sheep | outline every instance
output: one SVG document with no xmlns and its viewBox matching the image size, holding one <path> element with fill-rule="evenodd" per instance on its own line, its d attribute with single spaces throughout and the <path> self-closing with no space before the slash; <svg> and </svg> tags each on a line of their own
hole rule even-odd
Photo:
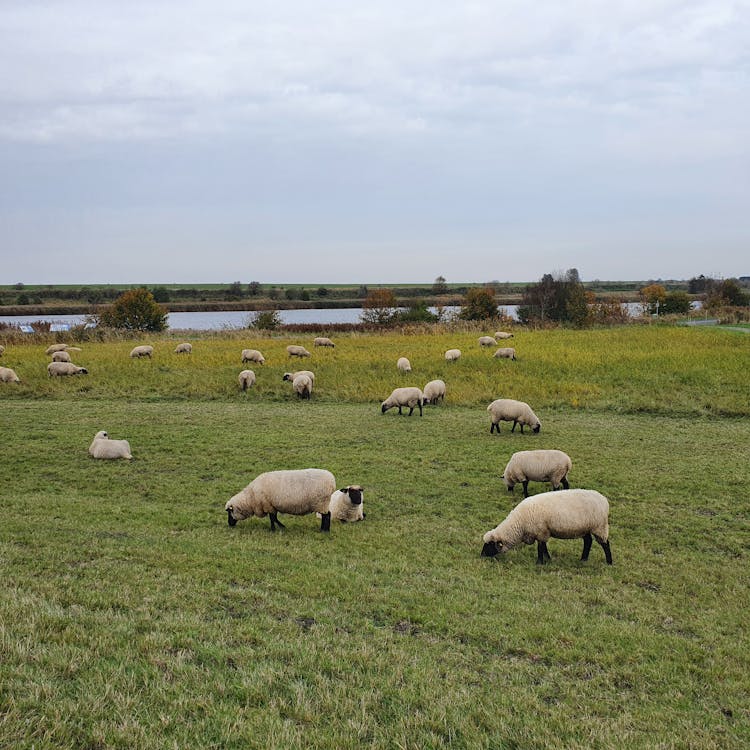
<svg viewBox="0 0 750 750">
<path fill-rule="evenodd" d="M 334 347 L 335 349 L 335 345 L 329 338 L 325 337 L 316 337 L 313 342 L 316 347 L 320 346 L 323 347 Z"/>
<path fill-rule="evenodd" d="M 572 461 L 567 454 L 559 450 L 528 450 L 514 453 L 506 465 L 503 475 L 503 480 L 509 492 L 512 492 L 516 483 L 522 483 L 524 497 L 528 497 L 528 481 L 551 482 L 553 490 L 558 490 L 562 483 L 563 489 L 569 489 L 567 475 L 572 467 Z"/>
<path fill-rule="evenodd" d="M 50 362 L 47 367 L 49 377 L 56 376 L 69 376 L 83 374 L 88 374 L 88 370 L 69 362 Z"/>
<path fill-rule="evenodd" d="M 64 343 L 51 344 L 45 351 L 45 354 L 49 356 L 55 352 L 60 351 L 81 351 L 81 347 L 74 347 Z"/>
<path fill-rule="evenodd" d="M 546 543 L 550 537 L 564 539 L 582 538 L 584 542 L 581 561 L 588 560 L 593 536 L 603 549 L 607 564 L 612 565 L 608 523 L 609 503 L 606 497 L 594 490 L 578 489 L 568 489 L 563 491 L 542 493 L 525 499 L 518 504 L 497 527 L 484 534 L 482 556 L 493 557 L 499 553 L 505 553 L 521 543 L 530 544 L 537 542 L 537 564 L 542 565 L 550 558 Z"/>
<path fill-rule="evenodd" d="M 192 354 L 192 344 L 188 343 L 189 342 L 185 342 L 177 345 L 174 351 L 175 354 Z"/>
<path fill-rule="evenodd" d="M 240 372 L 238 379 L 242 390 L 245 391 L 250 387 L 254 385 L 256 381 L 256 376 L 254 371 L 246 369 Z"/>
<path fill-rule="evenodd" d="M 516 361 L 516 352 L 515 348 L 506 347 L 504 348 L 498 348 L 493 355 L 494 358 L 507 358 Z"/>
<path fill-rule="evenodd" d="M 0 382 L 11 383 L 21 383 L 20 379 L 17 375 L 13 369 L 6 367 L 0 367 Z"/>
<path fill-rule="evenodd" d="M 337 490 L 331 495 L 329 509 L 331 515 L 331 519 L 337 519 L 342 522 L 354 522 L 362 520 L 366 517 L 363 508 L 364 491 L 362 487 L 358 485 L 350 485 L 340 490 Z M 316 515 L 320 518 L 322 514 L 318 513 Z"/>
<path fill-rule="evenodd" d="M 412 370 L 411 364 L 409 360 L 405 357 L 400 357 L 397 362 L 397 368 L 400 372 L 405 373 L 411 372 Z"/>
<path fill-rule="evenodd" d="M 446 390 L 445 381 L 438 379 L 430 381 L 426 384 L 423 390 L 424 402 L 426 404 L 437 404 L 440 399 L 444 401 Z"/>
<path fill-rule="evenodd" d="M 461 349 L 450 349 L 446 351 L 444 356 L 445 360 L 450 362 L 458 360 L 461 356 Z"/>
<path fill-rule="evenodd" d="M 290 373 L 288 372 L 283 374 L 282 381 L 287 381 L 291 382 L 299 375 L 307 375 L 314 384 L 315 378 L 315 374 L 311 371 L 298 371 Z"/>
<path fill-rule="evenodd" d="M 129 441 L 125 440 L 110 440 L 107 431 L 99 431 L 96 434 L 89 448 L 89 453 L 93 458 L 100 459 L 116 459 L 121 458 L 130 460 L 132 457 Z"/>
<path fill-rule="evenodd" d="M 70 362 L 72 361 L 69 353 L 64 350 L 60 350 L 62 351 L 57 351 L 52 354 L 52 361 L 57 362 Z"/>
<path fill-rule="evenodd" d="M 381 405 L 381 413 L 385 414 L 388 410 L 397 406 L 399 410 L 399 414 L 402 414 L 402 406 L 410 406 L 409 416 L 411 416 L 415 407 L 418 405 L 420 418 L 423 414 L 422 406 L 424 402 L 424 395 L 420 389 L 416 387 L 404 387 L 394 389 L 390 395 Z"/>
<path fill-rule="evenodd" d="M 277 518 L 278 513 L 301 515 L 316 512 L 321 514 L 321 531 L 329 532 L 330 528 L 331 513 L 329 509 L 331 496 L 336 491 L 336 483 L 333 473 L 316 467 L 299 470 L 281 470 L 262 473 L 241 491 L 232 497 L 225 505 L 229 526 L 235 526 L 237 522 L 252 516 L 263 517 L 270 515 L 271 531 L 275 531 L 276 527 L 286 528 Z"/>
<path fill-rule="evenodd" d="M 265 359 L 262 354 L 259 350 L 251 349 L 243 349 L 241 355 L 241 360 L 243 364 L 247 362 L 255 362 L 261 364 L 265 364 Z"/>
<path fill-rule="evenodd" d="M 488 336 L 481 336 L 478 340 L 480 347 L 496 346 L 497 342 L 494 337 Z"/>
<path fill-rule="evenodd" d="M 147 345 L 141 345 L 133 348 L 129 354 L 130 358 L 139 358 L 146 357 L 151 358 L 153 354 L 153 346 Z"/>
<path fill-rule="evenodd" d="M 499 332 L 495 332 L 494 337 L 497 340 L 507 339 L 515 337 L 513 333 L 506 332 L 500 331 Z"/>
<path fill-rule="evenodd" d="M 499 399 L 492 402 L 487 408 L 491 418 L 491 435 L 495 430 L 500 434 L 500 421 L 513 421 L 513 426 L 510 432 L 514 432 L 516 425 L 520 423 L 522 435 L 524 425 L 532 427 L 533 433 L 539 433 L 542 425 L 527 403 L 510 399 Z"/>
<path fill-rule="evenodd" d="M 285 348 L 289 357 L 311 357 L 311 353 L 302 346 L 298 345 L 290 345 Z"/>
<path fill-rule="evenodd" d="M 303 399 L 305 398 L 309 400 L 311 398 L 311 394 L 313 387 L 313 381 L 307 374 L 299 374 L 293 379 L 292 384 L 293 390 L 297 393 L 298 397 Z"/>
</svg>

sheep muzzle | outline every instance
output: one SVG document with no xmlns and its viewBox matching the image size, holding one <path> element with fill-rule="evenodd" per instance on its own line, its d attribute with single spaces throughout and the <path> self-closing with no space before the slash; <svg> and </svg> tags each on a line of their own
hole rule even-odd
<svg viewBox="0 0 750 750">
<path fill-rule="evenodd" d="M 500 551 L 497 542 L 491 541 L 493 542 L 486 542 L 482 548 L 481 557 L 493 557 L 497 555 Z"/>
<path fill-rule="evenodd" d="M 227 509 L 228 521 L 229 526 L 234 527 L 237 523 L 237 521 L 232 514 L 232 510 L 231 509 Z"/>
</svg>

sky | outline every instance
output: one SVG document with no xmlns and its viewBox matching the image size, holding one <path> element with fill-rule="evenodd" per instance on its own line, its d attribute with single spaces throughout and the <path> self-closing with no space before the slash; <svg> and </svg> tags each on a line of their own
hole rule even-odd
<svg viewBox="0 0 750 750">
<path fill-rule="evenodd" d="M 662 0 L 413 1 L 289 0 L 283 3 L 246 0 L 0 0 L 0 283 L 343 283 L 449 282 L 528 281 L 575 266 L 583 280 L 685 279 L 703 274 L 722 278 L 750 274 L 750 1 Z"/>
</svg>

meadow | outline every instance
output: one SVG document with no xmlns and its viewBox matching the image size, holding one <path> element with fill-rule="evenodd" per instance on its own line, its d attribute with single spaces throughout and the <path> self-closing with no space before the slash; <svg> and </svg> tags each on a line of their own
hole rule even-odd
<svg viewBox="0 0 750 750">
<path fill-rule="evenodd" d="M 336 336 L 336 350 L 315 349 L 301 337 L 220 335 L 195 338 L 192 357 L 173 355 L 176 337 L 143 338 L 157 349 L 152 362 L 128 359 L 134 340 L 84 342 L 74 361 L 90 369 L 87 377 L 48 379 L 44 341 L 9 345 L 0 362 L 19 373 L 21 385 L 0 384 L 1 474 L 0 535 L 0 748 L 617 748 L 742 748 L 750 745 L 750 638 L 746 624 L 750 596 L 749 549 L 750 339 L 740 331 L 633 326 L 591 331 L 516 331 L 517 362 L 496 359 L 476 345 L 477 332 L 446 330 Z M 560 447 L 573 457 L 570 485 L 596 488 L 609 497 L 613 566 L 607 566 L 596 544 L 587 563 L 580 562 L 581 541 L 550 541 L 551 563 L 539 568 L 531 545 L 492 560 L 479 557 L 483 537 L 522 496 L 505 491 L 501 470 L 514 450 Z M 367 520 L 319 534 L 315 517 L 283 517 L 287 530 L 270 533 L 268 519 L 250 519 L 229 529 L 223 503 L 261 471 L 308 466 L 329 468 L 340 484 L 363 484 Z M 449 385 L 445 405 L 425 407 L 423 418 L 380 414 L 379 402 L 396 386 L 423 383 L 439 376 Z M 541 434 L 490 434 L 486 404 L 498 396 L 526 399 L 543 422 Z M 131 441 L 133 462 L 96 462 L 87 455 L 88 443 L 99 428 Z M 259 347 L 267 360 L 250 392 L 238 391 L 239 351 Z M 311 403 L 295 401 L 281 374 L 295 369 L 314 369 L 317 383 Z M 288 362 L 286 344 L 307 343 L 312 358 Z M 409 356 L 415 372 L 402 377 L 394 367 L 400 355 Z M 457 345 L 465 353 L 454 365 L 443 362 L 442 352 Z"/>
</svg>

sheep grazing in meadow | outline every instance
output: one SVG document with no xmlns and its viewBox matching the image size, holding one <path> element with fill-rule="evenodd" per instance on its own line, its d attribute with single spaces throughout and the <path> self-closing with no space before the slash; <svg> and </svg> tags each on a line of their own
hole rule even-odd
<svg viewBox="0 0 750 750">
<path fill-rule="evenodd" d="M 265 364 L 265 359 L 260 351 L 255 349 L 243 349 L 241 355 L 241 360 L 243 364 L 247 362 L 254 362 L 260 364 Z"/>
<path fill-rule="evenodd" d="M 584 542 L 581 560 L 588 560 L 593 538 L 598 542 L 604 551 L 607 564 L 612 564 L 608 525 L 609 503 L 606 497 L 594 490 L 568 489 L 563 491 L 542 493 L 525 499 L 516 506 L 498 526 L 484 534 L 482 556 L 493 557 L 500 553 L 505 553 L 522 543 L 527 544 L 537 543 L 537 564 L 542 565 L 550 558 L 546 542 L 551 538 L 567 539 L 582 538 Z"/>
<path fill-rule="evenodd" d="M 96 434 L 89 448 L 89 453 L 93 458 L 100 459 L 132 459 L 132 455 L 129 442 L 126 440 L 114 440 L 110 439 L 106 431 L 99 431 Z"/>
<path fill-rule="evenodd" d="M 154 349 L 153 346 L 147 345 L 140 345 L 133 348 L 129 354 L 130 358 L 144 358 L 142 357 L 152 358 L 153 353 Z"/>
<path fill-rule="evenodd" d="M 502 348 L 498 348 L 493 355 L 494 358 L 507 358 L 516 361 L 516 352 L 515 348 L 507 347 Z"/>
<path fill-rule="evenodd" d="M 188 342 L 184 342 L 177 345 L 174 351 L 175 354 L 192 354 L 192 344 Z"/>
<path fill-rule="evenodd" d="M 291 373 L 287 372 L 283 374 L 282 381 L 286 381 L 293 382 L 295 378 L 299 375 L 307 375 L 311 380 L 314 384 L 315 379 L 315 375 L 312 371 L 308 371 L 298 371 Z"/>
<path fill-rule="evenodd" d="M 440 400 L 444 400 L 446 392 L 446 386 L 444 381 L 439 379 L 430 381 L 426 384 L 423 390 L 424 402 L 426 404 L 437 404 Z"/>
<path fill-rule="evenodd" d="M 345 488 L 335 491 L 331 496 L 329 508 L 332 520 L 338 520 L 342 522 L 355 522 L 363 520 L 366 515 L 363 510 L 364 491 L 362 487 L 358 485 L 350 485 Z M 321 517 L 320 512 L 316 516 Z"/>
<path fill-rule="evenodd" d="M 292 380 L 292 387 L 297 396 L 302 399 L 310 399 L 313 387 L 313 381 L 307 374 L 299 374 Z"/>
<path fill-rule="evenodd" d="M 262 518 L 269 514 L 272 532 L 278 527 L 285 528 L 277 518 L 277 514 L 305 515 L 311 513 L 321 513 L 321 531 L 329 531 L 331 516 L 329 508 L 332 494 L 336 491 L 336 482 L 333 474 L 326 470 L 313 468 L 298 470 L 284 470 L 267 472 L 259 475 L 240 492 L 233 496 L 225 505 L 229 525 L 234 526 L 241 520 L 254 516 Z"/>
<path fill-rule="evenodd" d="M 72 362 L 69 352 L 64 350 L 60 350 L 62 351 L 57 351 L 52 354 L 52 362 Z"/>
<path fill-rule="evenodd" d="M 444 357 L 446 361 L 451 362 L 457 361 L 461 356 L 461 349 L 450 349 L 445 352 Z"/>
<path fill-rule="evenodd" d="M 315 347 L 335 347 L 335 345 L 330 338 L 324 337 L 316 337 L 313 342 Z"/>
<path fill-rule="evenodd" d="M 483 336 L 478 339 L 479 346 L 481 347 L 497 346 L 497 342 L 494 337 L 489 336 Z"/>
<path fill-rule="evenodd" d="M 491 418 L 491 425 L 490 434 L 496 431 L 500 434 L 500 421 L 513 421 L 511 432 L 514 432 L 517 424 L 521 425 L 521 434 L 525 425 L 531 427 L 534 433 L 539 433 L 541 427 L 541 423 L 527 403 L 510 399 L 499 399 L 492 402 L 487 408 Z"/>
<path fill-rule="evenodd" d="M 45 354 L 49 356 L 58 351 L 83 351 L 80 347 L 71 346 L 65 343 L 57 343 L 51 345 L 45 350 Z"/>
<path fill-rule="evenodd" d="M 13 369 L 6 367 L 0 367 L 0 382 L 9 383 L 21 383 L 20 379 L 17 375 Z"/>
<path fill-rule="evenodd" d="M 561 484 L 564 489 L 569 489 L 567 475 L 572 467 L 572 461 L 567 454 L 560 450 L 548 449 L 546 450 L 536 450 L 520 451 L 513 454 L 507 464 L 503 474 L 503 479 L 508 491 L 512 492 L 516 483 L 522 483 L 524 497 L 528 497 L 528 481 L 551 482 L 553 490 L 558 490 Z"/>
<path fill-rule="evenodd" d="M 494 337 L 496 340 L 500 340 L 512 338 L 514 337 L 514 334 L 512 333 L 500 331 L 499 332 L 495 332 Z"/>
<path fill-rule="evenodd" d="M 311 356 L 310 352 L 304 347 L 300 345 L 290 345 L 285 348 L 289 357 L 298 357 L 302 358 Z"/>
<path fill-rule="evenodd" d="M 50 362 L 47 367 L 49 377 L 58 376 L 70 376 L 84 374 L 88 374 L 88 370 L 69 362 Z"/>
<path fill-rule="evenodd" d="M 241 371 L 238 378 L 241 389 L 245 391 L 256 383 L 256 376 L 253 370 L 246 369 L 246 370 Z"/>
<path fill-rule="evenodd" d="M 405 357 L 400 357 L 397 362 L 397 369 L 403 373 L 407 373 L 412 371 L 412 367 L 410 361 Z"/>
<path fill-rule="evenodd" d="M 422 406 L 424 402 L 424 395 L 420 389 L 416 387 L 401 387 L 393 390 L 389 397 L 381 403 L 381 413 L 384 414 L 391 408 L 398 407 L 399 414 L 402 414 L 402 407 L 408 406 L 410 409 L 409 416 L 411 416 L 415 407 L 419 407 L 419 412 L 420 418 L 423 414 Z"/>
</svg>

